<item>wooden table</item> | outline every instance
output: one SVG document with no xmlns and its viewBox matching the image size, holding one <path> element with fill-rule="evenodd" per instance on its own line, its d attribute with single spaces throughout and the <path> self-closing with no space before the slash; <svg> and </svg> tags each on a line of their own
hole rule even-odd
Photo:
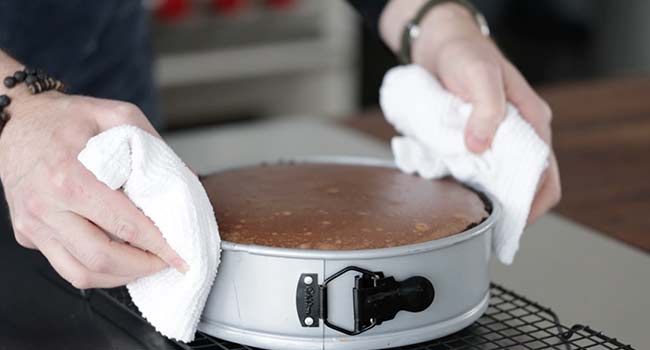
<svg viewBox="0 0 650 350">
<path fill-rule="evenodd" d="M 650 253 L 650 77 L 643 77 L 566 84 L 542 87 L 537 90 L 550 104 L 554 112 L 553 128 L 554 136 L 554 148 L 559 162 L 563 189 L 563 198 L 556 211 L 563 215 Z M 387 141 L 396 134 L 393 128 L 385 122 L 378 108 L 367 111 L 357 118 L 352 118 L 343 122 L 348 126 Z"/>
</svg>

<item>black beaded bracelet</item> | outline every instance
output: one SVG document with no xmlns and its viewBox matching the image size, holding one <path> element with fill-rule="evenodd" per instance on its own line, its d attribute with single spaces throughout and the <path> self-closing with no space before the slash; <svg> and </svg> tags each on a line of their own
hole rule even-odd
<svg viewBox="0 0 650 350">
<path fill-rule="evenodd" d="M 11 103 L 11 99 L 6 95 L 0 95 L 0 131 L 1 133 L 5 125 L 8 121 L 9 117 L 8 113 L 3 109 Z"/>
<path fill-rule="evenodd" d="M 6 95 L 2 94 L 4 95 L 0 95 L 0 134 L 4 128 L 4 127 L 9 120 L 9 115 L 4 109 L 11 103 L 11 99 Z"/>
<path fill-rule="evenodd" d="M 64 84 L 59 80 L 53 78 L 39 69 L 27 68 L 17 71 L 11 76 L 4 77 L 3 83 L 6 88 L 11 89 L 23 81 L 27 85 L 31 94 L 37 94 L 51 90 L 64 91 Z M 4 109 L 11 104 L 11 97 L 6 95 L 0 95 L 0 133 L 10 118 L 9 114 Z"/>
</svg>

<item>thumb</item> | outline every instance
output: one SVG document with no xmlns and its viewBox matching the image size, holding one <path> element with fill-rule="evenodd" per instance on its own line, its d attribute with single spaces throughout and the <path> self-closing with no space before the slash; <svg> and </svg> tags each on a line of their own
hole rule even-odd
<svg viewBox="0 0 650 350">
<path fill-rule="evenodd" d="M 506 101 L 503 81 L 500 70 L 496 69 L 486 70 L 480 70 L 479 74 L 474 74 L 474 78 L 469 80 L 468 93 L 469 101 L 473 106 L 472 112 L 466 126 L 465 133 L 465 139 L 467 147 L 471 152 L 478 153 L 482 153 L 490 147 L 493 138 L 499 125 L 505 116 L 506 108 Z"/>
</svg>

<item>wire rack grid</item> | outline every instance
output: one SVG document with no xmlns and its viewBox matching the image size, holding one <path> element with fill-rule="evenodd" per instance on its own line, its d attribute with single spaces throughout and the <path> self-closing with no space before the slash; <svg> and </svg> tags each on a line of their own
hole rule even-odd
<svg viewBox="0 0 650 350">
<path fill-rule="evenodd" d="M 498 349 L 519 350 L 547 350 L 551 349 L 568 350 L 634 350 L 634 348 L 589 327 L 584 325 L 564 326 L 560 323 L 556 314 L 550 309 L 543 306 L 497 284 L 491 284 L 490 306 L 483 316 L 471 326 L 449 336 L 417 344 L 395 348 L 390 350 L 494 350 Z M 108 318 L 115 317 L 115 310 L 107 313 L 106 302 L 121 310 L 117 311 L 129 314 L 139 322 L 145 323 L 124 287 L 105 290 L 95 290 L 87 295 L 92 305 L 104 305 L 97 310 Z M 198 331 L 195 340 L 191 343 L 173 342 L 177 349 L 190 350 L 261 350 L 256 348 L 219 339 Z M 150 327 L 149 337 L 161 337 Z M 102 299 L 104 303 L 97 303 L 98 299 Z M 140 337 L 143 332 L 140 326 Z"/>
</svg>

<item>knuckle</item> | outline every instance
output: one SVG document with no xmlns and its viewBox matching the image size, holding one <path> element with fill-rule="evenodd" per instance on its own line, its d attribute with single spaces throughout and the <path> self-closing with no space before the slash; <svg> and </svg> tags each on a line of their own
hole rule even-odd
<svg viewBox="0 0 650 350">
<path fill-rule="evenodd" d="M 86 267 L 92 271 L 100 273 L 106 273 L 110 272 L 111 268 L 111 262 L 107 254 L 100 250 L 93 250 L 88 256 L 86 263 Z"/>
<path fill-rule="evenodd" d="M 36 233 L 37 229 L 36 221 L 31 218 L 27 215 L 22 215 L 14 218 L 13 225 L 14 231 L 16 235 L 20 235 L 24 237 L 32 237 Z"/>
<path fill-rule="evenodd" d="M 24 206 L 27 214 L 34 217 L 40 217 L 44 214 L 45 210 L 45 205 L 44 201 L 41 196 L 33 192 L 30 192 L 25 195 L 24 202 Z"/>
<path fill-rule="evenodd" d="M 17 232 L 14 233 L 14 234 L 16 242 L 21 246 L 25 248 L 30 248 L 28 249 L 34 248 L 34 247 L 33 243 L 22 234 Z"/>
<path fill-rule="evenodd" d="M 19 234 L 24 236 L 28 235 L 29 230 L 27 228 L 27 224 L 25 220 L 22 216 L 17 216 L 13 218 L 13 229 L 15 234 Z"/>
<path fill-rule="evenodd" d="M 64 162 L 57 165 L 55 164 L 50 167 L 50 180 L 53 188 L 57 194 L 63 197 L 67 198 L 74 197 L 78 190 L 77 177 L 73 175 L 72 167 Z"/>
<path fill-rule="evenodd" d="M 75 288 L 82 289 L 88 289 L 94 287 L 92 275 L 88 272 L 84 271 L 77 271 L 69 276 L 67 279 Z"/>
<path fill-rule="evenodd" d="M 118 222 L 115 226 L 115 230 L 114 234 L 121 239 L 127 242 L 132 242 L 130 243 L 137 242 L 140 238 L 140 234 L 138 230 L 131 224 L 123 222 Z"/>
<path fill-rule="evenodd" d="M 121 102 L 116 105 L 112 110 L 115 119 L 119 121 L 131 121 L 135 117 L 143 115 L 142 111 L 135 104 L 127 102 Z"/>
</svg>

